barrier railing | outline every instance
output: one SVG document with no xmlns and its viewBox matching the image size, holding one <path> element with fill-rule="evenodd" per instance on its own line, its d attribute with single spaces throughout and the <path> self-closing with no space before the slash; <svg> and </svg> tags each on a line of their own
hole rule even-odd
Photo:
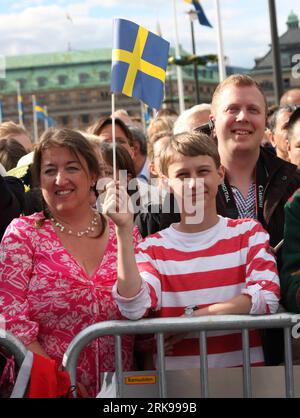
<svg viewBox="0 0 300 418">
<path fill-rule="evenodd" d="M 81 331 L 71 342 L 64 356 L 63 363 L 70 375 L 72 385 L 76 385 L 76 370 L 78 358 L 82 349 L 95 338 L 110 335 L 115 336 L 115 365 L 117 389 L 117 397 L 123 397 L 123 375 L 121 349 L 121 336 L 133 334 L 155 334 L 157 347 L 157 363 L 159 387 L 159 396 L 163 398 L 167 397 L 167 389 L 164 346 L 164 333 L 199 332 L 200 358 L 200 369 L 201 397 L 205 398 L 209 397 L 207 349 L 206 342 L 207 332 L 211 331 L 232 330 L 242 330 L 243 358 L 243 389 L 244 397 L 252 397 L 249 337 L 249 329 L 284 328 L 285 368 L 285 393 L 287 398 L 294 397 L 294 386 L 291 336 L 291 329 L 299 319 L 299 315 L 285 313 L 270 315 L 257 316 L 243 315 L 228 315 L 208 316 L 187 318 L 183 317 L 150 319 L 144 319 L 136 321 L 108 321 L 92 325 Z"/>
<path fill-rule="evenodd" d="M 0 348 L 3 348 L 7 350 L 9 355 L 13 355 L 16 363 L 18 367 L 21 367 L 27 353 L 27 349 L 26 348 L 21 341 L 9 332 L 5 330 L 1 329 L 0 330 Z"/>
</svg>

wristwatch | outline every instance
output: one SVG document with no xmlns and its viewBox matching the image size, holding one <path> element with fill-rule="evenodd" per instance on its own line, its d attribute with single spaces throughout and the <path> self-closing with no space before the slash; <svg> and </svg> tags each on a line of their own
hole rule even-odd
<svg viewBox="0 0 300 418">
<path fill-rule="evenodd" d="M 197 305 L 187 305 L 189 306 L 185 307 L 184 311 L 184 315 L 187 316 L 193 316 L 193 312 L 199 309 Z"/>
</svg>

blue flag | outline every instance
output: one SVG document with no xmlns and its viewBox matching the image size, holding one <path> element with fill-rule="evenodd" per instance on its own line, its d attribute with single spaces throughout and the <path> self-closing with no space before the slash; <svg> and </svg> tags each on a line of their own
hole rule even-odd
<svg viewBox="0 0 300 418">
<path fill-rule="evenodd" d="M 184 0 L 185 2 L 193 5 L 194 6 L 197 13 L 198 19 L 200 24 L 206 26 L 213 28 L 212 27 L 212 26 L 208 20 L 200 3 L 198 0 Z"/>
<path fill-rule="evenodd" d="M 120 92 L 130 97 L 137 97 L 152 108 L 160 109 L 164 94 L 164 87 L 169 49 L 169 42 L 133 22 L 122 19 L 115 19 L 114 24 L 114 35 L 112 57 L 112 80 L 111 89 L 113 93 Z"/>
</svg>

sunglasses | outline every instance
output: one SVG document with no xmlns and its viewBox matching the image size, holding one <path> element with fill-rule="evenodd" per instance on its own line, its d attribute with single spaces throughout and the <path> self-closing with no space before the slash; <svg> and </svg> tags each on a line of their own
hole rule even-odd
<svg viewBox="0 0 300 418">
<path fill-rule="evenodd" d="M 213 130 L 214 126 L 214 122 L 211 120 L 209 120 L 209 122 L 205 124 L 203 124 L 196 128 L 194 128 L 194 131 L 203 133 L 209 136 L 210 136 Z"/>
</svg>

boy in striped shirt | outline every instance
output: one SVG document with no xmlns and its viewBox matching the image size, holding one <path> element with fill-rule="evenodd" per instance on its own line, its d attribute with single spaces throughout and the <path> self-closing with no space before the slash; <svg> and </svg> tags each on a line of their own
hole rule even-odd
<svg viewBox="0 0 300 418">
<path fill-rule="evenodd" d="M 183 133 L 173 137 L 161 153 L 160 166 L 164 178 L 173 192 L 181 211 L 181 221 L 147 238 L 139 245 L 135 261 L 132 240 L 132 218 L 130 214 L 113 213 L 112 208 L 116 203 L 115 198 L 126 201 L 125 189 L 119 188 L 114 198 L 113 185 L 109 186 L 104 206 L 106 213 L 115 221 L 118 239 L 118 280 L 113 293 L 122 314 L 129 319 L 138 319 L 154 313 L 156 317 L 171 317 L 183 315 L 187 305 L 196 305 L 196 310 L 192 311 L 192 316 L 236 314 L 252 314 L 257 315 L 277 312 L 279 297 L 279 282 L 275 260 L 269 249 L 269 236 L 258 222 L 252 219 L 229 219 L 217 215 L 216 204 L 216 194 L 224 176 L 216 144 L 204 134 Z M 241 332 L 235 331 L 207 333 L 208 367 L 230 367 L 242 365 L 242 345 Z M 186 334 L 183 341 L 175 343 L 166 360 L 166 367 L 174 369 L 199 367 L 199 346 L 197 336 Z M 254 330 L 250 334 L 250 356 L 252 364 L 263 364 L 263 355 L 259 332 Z"/>
</svg>

